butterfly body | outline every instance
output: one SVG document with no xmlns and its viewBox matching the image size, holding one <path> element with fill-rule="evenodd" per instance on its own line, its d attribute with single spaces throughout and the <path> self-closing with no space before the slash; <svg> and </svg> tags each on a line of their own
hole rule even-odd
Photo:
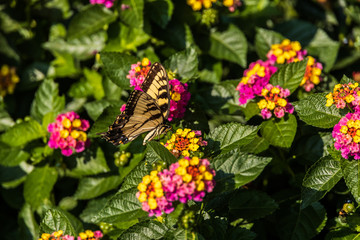
<svg viewBox="0 0 360 240">
<path fill-rule="evenodd" d="M 158 63 L 154 63 L 140 88 L 144 91 L 135 90 L 131 93 L 126 105 L 125 111 L 118 115 L 113 124 L 109 126 L 108 131 L 100 134 L 104 138 L 115 145 L 124 144 L 133 140 L 141 134 L 145 132 L 149 132 L 145 137 L 143 143 L 144 145 L 155 137 L 168 131 L 171 128 L 163 123 L 169 115 L 170 99 L 168 79 L 166 71 L 162 65 Z"/>
</svg>

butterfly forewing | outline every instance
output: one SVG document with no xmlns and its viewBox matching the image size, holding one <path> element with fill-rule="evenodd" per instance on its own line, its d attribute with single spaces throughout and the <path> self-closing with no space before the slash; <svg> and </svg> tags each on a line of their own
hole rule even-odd
<svg viewBox="0 0 360 240">
<path fill-rule="evenodd" d="M 167 119 L 169 112 L 170 99 L 168 79 L 167 74 L 165 69 L 162 65 L 158 63 L 154 63 L 152 67 L 149 71 L 141 87 L 141 89 L 154 99 L 158 100 L 156 101 L 162 113 L 164 118 Z"/>
</svg>

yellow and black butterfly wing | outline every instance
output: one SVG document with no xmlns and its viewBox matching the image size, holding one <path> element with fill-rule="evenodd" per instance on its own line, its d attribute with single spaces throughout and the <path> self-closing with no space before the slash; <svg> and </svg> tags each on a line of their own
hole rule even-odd
<svg viewBox="0 0 360 240">
<path fill-rule="evenodd" d="M 170 97 L 168 79 L 166 71 L 164 67 L 159 63 L 154 63 L 148 73 L 144 81 L 141 86 L 141 89 L 151 97 L 153 98 L 160 109 L 165 120 L 169 116 L 170 101 Z"/>
<path fill-rule="evenodd" d="M 145 132 L 153 131 L 155 134 L 155 129 L 159 130 L 162 125 L 164 120 L 161 112 L 154 99 L 144 92 L 134 90 L 131 94 L 127 103 L 125 111 L 118 115 L 114 122 L 109 128 L 107 132 L 101 133 L 102 137 L 115 145 L 124 144 L 133 140 L 141 134 Z M 148 139 L 151 140 L 152 138 Z"/>
</svg>

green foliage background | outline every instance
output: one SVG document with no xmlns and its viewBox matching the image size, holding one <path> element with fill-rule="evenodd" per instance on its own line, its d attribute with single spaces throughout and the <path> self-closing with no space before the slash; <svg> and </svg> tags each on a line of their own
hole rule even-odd
<svg viewBox="0 0 360 240">
<path fill-rule="evenodd" d="M 41 233 L 61 230 L 74 236 L 85 229 L 97 230 L 102 222 L 114 225 L 112 230 L 105 236 L 109 239 L 358 239 L 360 230 L 359 210 L 343 219 L 337 215 L 346 200 L 351 200 L 357 208 L 360 201 L 360 161 L 346 160 L 333 148 L 331 130 L 344 114 L 335 107 L 325 107 L 325 96 L 336 83 L 354 81 L 349 78 L 355 70 L 360 72 L 360 2 L 353 0 L 318 1 L 304 0 L 244 0 L 242 6 L 232 14 L 219 0 L 213 6 L 218 17 L 212 25 L 204 19 L 204 11 L 194 12 L 185 0 L 118 0 L 110 10 L 100 5 L 91 5 L 85 0 L 34 0 L 24 1 L 8 0 L 0 3 L 0 63 L 16 67 L 20 80 L 13 94 L 2 98 L 0 104 L 0 203 L 2 239 L 38 239 Z M 184 120 L 172 122 L 173 128 L 186 127 L 203 131 L 209 143 L 205 150 L 205 156 L 217 172 L 215 190 L 205 198 L 203 204 L 178 205 L 175 211 L 161 220 L 147 217 L 135 195 L 138 184 L 151 168 L 152 163 L 163 161 L 169 165 L 177 160 L 160 144 L 153 141 L 143 147 L 141 138 L 117 148 L 97 137 L 96 133 L 105 131 L 119 113 L 119 107 L 126 101 L 131 88 L 126 77 L 131 65 L 144 57 L 160 62 L 183 82 L 187 82 L 192 96 Z M 249 63 L 264 58 L 272 45 L 286 38 L 298 41 L 313 56 L 324 65 L 324 81 L 308 94 L 298 87 L 307 66 L 305 61 L 283 65 L 269 81 L 291 90 L 290 100 L 295 105 L 295 113 L 282 119 L 262 120 L 255 105 L 250 103 L 244 107 L 238 106 L 238 93 L 235 89 Z M 70 157 L 65 157 L 47 146 L 49 135 L 46 128 L 58 114 L 74 110 L 90 122 L 91 147 Z M 121 167 L 115 167 L 113 153 L 120 149 L 133 153 L 129 163 Z M 179 221 L 189 209 L 196 213 L 196 220 L 192 229 L 184 229 Z M 122 10 L 121 4 L 128 4 L 130 9 Z"/>
</svg>

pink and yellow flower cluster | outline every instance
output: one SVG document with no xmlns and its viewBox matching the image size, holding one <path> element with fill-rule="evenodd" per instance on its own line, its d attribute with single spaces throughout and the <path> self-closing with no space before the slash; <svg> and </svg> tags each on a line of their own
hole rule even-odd
<svg viewBox="0 0 360 240">
<path fill-rule="evenodd" d="M 200 146 L 206 146 L 207 142 L 202 139 L 201 135 L 201 131 L 197 131 L 186 128 L 184 129 L 177 129 L 176 133 L 172 134 L 171 138 L 163 145 L 176 157 L 183 156 L 187 157 L 191 156 L 196 152 L 198 151 Z"/>
<path fill-rule="evenodd" d="M 171 121 L 175 118 L 179 119 L 183 118 L 186 110 L 186 107 L 190 99 L 191 95 L 189 91 L 188 92 L 188 87 L 187 83 L 182 83 L 178 80 L 177 79 L 173 79 L 169 81 L 170 93 L 171 100 L 170 101 L 170 112 L 168 118 L 169 121 Z"/>
<path fill-rule="evenodd" d="M 84 232 L 79 233 L 79 236 L 75 237 L 76 236 L 64 235 L 62 234 L 65 233 L 61 230 L 57 231 L 52 233 L 53 234 L 43 233 L 41 236 L 38 240 L 99 240 L 103 237 L 103 233 L 99 230 L 95 231 L 87 230 Z"/>
<path fill-rule="evenodd" d="M 92 5 L 99 4 L 103 5 L 107 8 L 111 8 L 113 5 L 115 0 L 90 0 L 90 2 Z"/>
<path fill-rule="evenodd" d="M 347 113 L 345 117 L 341 118 L 338 124 L 335 125 L 333 130 L 332 135 L 335 140 L 334 146 L 336 149 L 341 151 L 341 155 L 347 160 L 351 155 L 354 159 L 359 160 L 360 158 L 360 113 L 356 112 L 354 113 Z"/>
<path fill-rule="evenodd" d="M 320 83 L 321 79 L 321 75 L 323 67 L 321 63 L 317 62 L 313 57 L 309 56 L 306 58 L 308 58 L 307 67 L 306 66 L 305 74 L 300 84 L 305 90 L 305 91 L 310 92 L 314 87 Z"/>
<path fill-rule="evenodd" d="M 48 126 L 48 131 L 50 134 L 50 138 L 48 142 L 48 146 L 55 149 L 60 148 L 61 152 L 64 156 L 68 156 L 72 155 L 73 151 L 80 152 L 84 151 L 85 147 L 89 146 L 90 141 L 87 137 L 86 131 L 90 126 L 88 121 L 84 119 L 80 119 L 80 115 L 72 111 L 64 114 L 58 115 L 54 123 L 50 123 Z"/>
<path fill-rule="evenodd" d="M 292 42 L 288 39 L 284 39 L 280 44 L 274 44 L 272 45 L 270 50 L 267 54 L 267 57 L 271 62 L 279 64 L 289 63 L 296 62 L 303 60 L 304 60 L 305 56 L 308 52 L 306 50 L 302 50 L 301 44 L 297 41 Z"/>
<path fill-rule="evenodd" d="M 268 84 L 271 76 L 277 71 L 277 67 L 273 66 L 269 61 L 265 61 L 260 60 L 251 63 L 248 69 L 244 71 L 244 75 L 241 80 L 236 89 L 239 91 L 239 100 L 240 104 L 245 104 L 251 99 L 255 98 L 255 96 L 260 96 L 263 88 Z"/>
<path fill-rule="evenodd" d="M 182 203 L 186 203 L 190 200 L 201 202 L 205 196 L 206 193 L 212 192 L 215 185 L 214 177 L 216 173 L 213 169 L 210 168 L 210 162 L 206 159 L 201 159 L 197 157 L 184 157 L 177 162 L 170 165 L 169 169 L 165 169 L 161 172 L 153 171 L 148 175 L 144 177 L 138 187 L 137 197 L 142 204 L 142 210 L 149 212 L 149 216 L 166 214 L 171 213 L 174 209 L 173 202 L 178 201 Z"/>
<path fill-rule="evenodd" d="M 261 114 L 264 119 L 268 119 L 272 116 L 272 112 L 277 118 L 281 118 L 286 114 L 284 113 L 288 113 L 292 114 L 294 110 L 294 108 L 292 104 L 290 104 L 286 98 L 290 95 L 290 91 L 288 89 L 284 89 L 279 86 L 274 86 L 270 84 L 267 84 L 263 89 L 261 94 L 264 99 L 262 99 L 257 103 L 259 108 L 261 109 Z"/>
<path fill-rule="evenodd" d="M 144 80 L 150 69 L 151 63 L 149 59 L 147 58 L 143 58 L 141 62 L 137 62 L 136 64 L 132 64 L 129 73 L 126 77 L 129 79 L 130 79 L 130 86 L 135 87 L 134 89 L 137 90 L 141 90 L 141 88 L 140 87 Z"/>
<path fill-rule="evenodd" d="M 335 85 L 333 92 L 326 95 L 327 101 L 325 106 L 329 107 L 334 104 L 335 104 L 337 108 L 343 109 L 347 106 L 356 111 L 360 111 L 360 88 L 358 87 L 359 83 L 350 83 L 346 84 L 339 84 Z"/>
</svg>

